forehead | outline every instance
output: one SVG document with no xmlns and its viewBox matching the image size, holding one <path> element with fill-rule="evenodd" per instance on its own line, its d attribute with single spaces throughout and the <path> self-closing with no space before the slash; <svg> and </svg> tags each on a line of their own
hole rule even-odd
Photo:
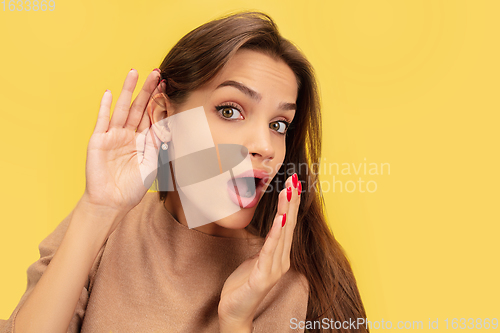
<svg viewBox="0 0 500 333">
<path fill-rule="evenodd" d="M 275 96 L 281 99 L 285 99 L 289 102 L 295 102 L 298 88 L 296 79 L 294 74 L 290 67 L 282 60 L 273 58 L 260 52 L 251 50 L 241 49 L 231 58 L 210 84 L 211 88 L 214 89 L 221 83 L 227 80 L 232 80 L 243 83 L 259 93 L 265 97 Z"/>
</svg>

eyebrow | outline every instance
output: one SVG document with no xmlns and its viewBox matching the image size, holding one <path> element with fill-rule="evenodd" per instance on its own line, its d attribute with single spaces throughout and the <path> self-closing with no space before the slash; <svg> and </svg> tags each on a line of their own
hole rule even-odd
<svg viewBox="0 0 500 333">
<path fill-rule="evenodd" d="M 222 83 L 215 88 L 218 89 L 226 86 L 230 86 L 235 88 L 239 90 L 246 95 L 258 102 L 262 99 L 262 95 L 241 83 L 236 81 L 231 80 L 227 80 Z M 278 108 L 278 109 L 282 111 L 295 110 L 297 109 L 296 103 L 281 102 Z"/>
</svg>

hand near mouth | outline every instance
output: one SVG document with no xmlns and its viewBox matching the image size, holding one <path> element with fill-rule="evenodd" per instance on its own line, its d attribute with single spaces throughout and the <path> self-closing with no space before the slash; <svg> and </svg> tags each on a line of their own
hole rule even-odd
<svg viewBox="0 0 500 333">
<path fill-rule="evenodd" d="M 258 306 L 273 287 L 290 268 L 290 254 L 293 235 L 296 223 L 300 200 L 301 185 L 298 181 L 296 174 L 288 178 L 285 184 L 286 188 L 280 191 L 277 212 L 270 231 L 262 248 L 259 253 L 243 262 L 228 278 L 223 287 L 218 309 L 220 328 L 220 332 L 251 332 L 253 319 Z"/>
</svg>

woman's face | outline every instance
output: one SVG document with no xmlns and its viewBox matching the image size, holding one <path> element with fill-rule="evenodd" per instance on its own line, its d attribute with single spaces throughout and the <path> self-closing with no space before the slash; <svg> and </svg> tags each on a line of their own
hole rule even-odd
<svg viewBox="0 0 500 333">
<path fill-rule="evenodd" d="M 184 104 L 174 109 L 174 113 L 180 112 L 203 106 L 213 140 L 215 145 L 222 144 L 236 144 L 244 146 L 248 149 L 249 157 L 254 170 L 261 170 L 269 173 L 269 178 L 260 193 L 260 199 L 268 185 L 276 174 L 284 160 L 286 151 L 285 138 L 287 128 L 294 118 L 295 112 L 298 87 L 294 73 L 285 63 L 258 52 L 249 50 L 239 50 L 235 55 L 210 83 L 191 93 Z M 200 231 L 215 234 L 220 227 L 232 229 L 242 229 L 248 225 L 254 214 L 257 205 L 252 205 L 214 223 L 199 227 Z"/>
</svg>

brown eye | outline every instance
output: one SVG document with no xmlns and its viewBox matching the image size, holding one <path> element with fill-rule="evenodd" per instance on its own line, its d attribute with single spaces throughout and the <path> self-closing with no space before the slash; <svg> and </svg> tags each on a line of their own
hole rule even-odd
<svg viewBox="0 0 500 333">
<path fill-rule="evenodd" d="M 287 129 L 289 124 L 287 122 L 283 121 L 278 121 L 270 123 L 269 127 L 274 130 L 281 134 L 285 134 L 286 130 Z"/>
<path fill-rule="evenodd" d="M 231 118 L 234 113 L 232 109 L 233 108 L 223 108 L 221 111 L 222 116 L 225 118 Z"/>
<path fill-rule="evenodd" d="M 227 105 L 222 105 L 220 106 L 216 106 L 216 111 L 221 118 L 225 120 L 235 120 L 242 119 L 242 116 L 240 111 L 235 107 Z"/>
</svg>

